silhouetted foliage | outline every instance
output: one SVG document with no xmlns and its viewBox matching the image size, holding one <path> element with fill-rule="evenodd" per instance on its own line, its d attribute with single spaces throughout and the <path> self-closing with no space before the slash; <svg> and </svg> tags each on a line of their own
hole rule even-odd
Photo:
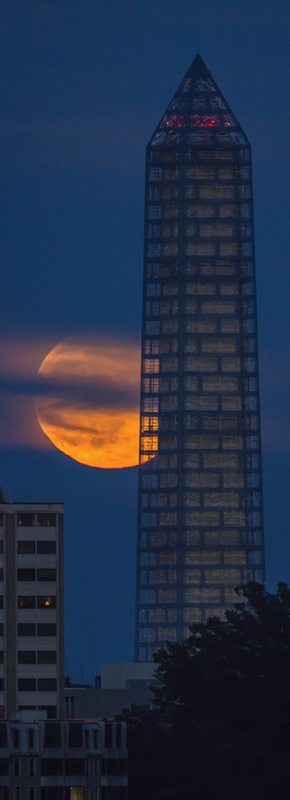
<svg viewBox="0 0 290 800">
<path fill-rule="evenodd" d="M 216 617 L 209 619 L 206 625 L 199 624 L 191 626 L 189 638 L 180 644 L 169 644 L 155 655 L 157 688 L 153 689 L 155 706 L 154 710 L 133 708 L 123 713 L 128 725 L 130 800 L 220 800 L 263 800 L 270 798 L 288 799 L 290 782 L 289 756 L 290 710 L 290 588 L 281 582 L 275 595 L 266 592 L 263 586 L 253 583 L 236 589 L 242 601 L 226 613 L 226 620 L 222 621 Z"/>
</svg>

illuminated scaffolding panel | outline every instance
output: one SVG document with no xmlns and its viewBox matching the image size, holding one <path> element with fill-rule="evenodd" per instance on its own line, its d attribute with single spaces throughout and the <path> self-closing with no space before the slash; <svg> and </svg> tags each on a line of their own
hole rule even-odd
<svg viewBox="0 0 290 800">
<path fill-rule="evenodd" d="M 201 58 L 197 56 L 147 146 L 142 355 L 137 577 L 136 661 L 150 661 L 155 648 L 188 636 L 188 626 L 216 614 L 220 615 L 236 602 L 235 586 L 253 580 L 264 581 L 261 461 L 251 167 L 250 144 Z"/>
</svg>

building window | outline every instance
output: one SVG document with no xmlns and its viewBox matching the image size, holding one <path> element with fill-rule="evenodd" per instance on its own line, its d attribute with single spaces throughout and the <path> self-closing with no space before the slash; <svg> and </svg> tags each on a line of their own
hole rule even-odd
<svg viewBox="0 0 290 800">
<path fill-rule="evenodd" d="M 38 596 L 37 599 L 37 608 L 51 609 L 55 609 L 56 607 L 56 596 L 49 596 L 45 595 L 47 596 Z"/>
<path fill-rule="evenodd" d="M 56 651 L 46 650 L 39 650 L 37 654 L 37 663 L 40 664 L 56 664 L 57 662 L 57 655 Z"/>
<path fill-rule="evenodd" d="M 83 727 L 81 723 L 69 723 L 69 727 L 68 748 L 79 748 L 83 747 Z"/>
<path fill-rule="evenodd" d="M 37 553 L 40 554 L 55 554 L 56 552 L 56 541 L 37 541 Z"/>
<path fill-rule="evenodd" d="M 33 623 L 19 623 L 18 626 L 18 636 L 35 636 L 36 634 L 36 625 Z"/>
<path fill-rule="evenodd" d="M 74 704 L 75 698 L 66 696 L 65 699 L 65 717 L 68 718 L 74 718 Z"/>
<path fill-rule="evenodd" d="M 35 800 L 35 788 L 34 786 L 30 786 L 29 789 L 29 800 Z"/>
<path fill-rule="evenodd" d="M 152 320 L 154 321 L 147 321 L 146 324 L 146 334 L 159 334 L 160 330 L 160 322 L 156 320 Z"/>
<path fill-rule="evenodd" d="M 36 691 L 36 679 L 30 678 L 19 678 L 18 681 L 18 691 Z"/>
<path fill-rule="evenodd" d="M 18 651 L 18 663 L 21 664 L 35 664 L 36 662 L 36 651 L 32 650 L 28 650 L 30 651 Z"/>
<path fill-rule="evenodd" d="M 17 580 L 20 581 L 35 581 L 35 569 L 27 568 L 28 569 L 23 568 L 19 568 L 18 570 L 17 568 Z"/>
<path fill-rule="evenodd" d="M 46 759 L 42 759 L 41 764 L 41 772 L 42 776 L 63 776 L 64 767 L 64 763 L 62 758 L 48 758 Z"/>
<path fill-rule="evenodd" d="M 103 776 L 127 776 L 127 759 L 108 758 L 110 759 L 102 759 L 101 766 L 101 771 Z M 121 744 L 118 744 L 117 747 L 121 747 Z"/>
<path fill-rule="evenodd" d="M 50 787 L 41 787 L 41 800 L 63 800 L 64 795 L 63 794 L 63 786 L 52 786 Z M 65 800 L 76 800 L 77 796 L 73 797 L 72 790 L 70 787 L 65 790 Z M 84 800 L 84 795 L 82 795 L 81 800 Z M 83 789 L 80 790 L 83 791 Z"/>
<path fill-rule="evenodd" d="M 33 728 L 27 728 L 26 730 L 27 740 L 27 744 L 29 749 L 34 749 L 35 745 L 35 729 Z"/>
<path fill-rule="evenodd" d="M 34 554 L 35 552 L 35 541 L 33 540 L 23 541 L 19 540 L 21 541 L 17 541 L 17 553 L 20 554 Z"/>
<path fill-rule="evenodd" d="M 72 759 L 67 758 L 65 761 L 65 771 L 67 776 L 85 776 L 85 759 L 81 758 L 70 758 Z"/>
<path fill-rule="evenodd" d="M 7 758 L 0 758 L 0 777 L 3 776 L 8 776 L 9 774 L 9 759 Z"/>
<path fill-rule="evenodd" d="M 97 726 L 93 727 L 91 726 L 85 728 L 86 750 L 91 750 L 95 751 L 98 750 L 99 746 L 99 731 Z M 122 746 L 117 744 L 116 744 L 116 746 Z"/>
<path fill-rule="evenodd" d="M 14 766 L 13 768 L 15 778 L 20 776 L 20 760 L 19 758 L 15 758 L 14 761 Z"/>
<path fill-rule="evenodd" d="M 7 746 L 7 728 L 6 723 L 0 723 L 0 747 L 2 748 L 6 748 Z"/>
<path fill-rule="evenodd" d="M 36 600 L 35 596 L 23 595 L 25 596 L 18 596 L 18 608 L 21 609 L 30 609 L 35 608 L 36 602 Z"/>
<path fill-rule="evenodd" d="M 38 681 L 38 691 L 56 691 L 57 689 L 57 680 L 54 678 L 39 678 Z"/>
<path fill-rule="evenodd" d="M 12 746 L 14 750 L 20 749 L 20 729 L 17 727 L 12 727 L 11 732 L 12 742 Z"/>
<path fill-rule="evenodd" d="M 112 723 L 106 723 L 105 726 L 105 748 L 112 748 L 113 746 Z"/>
<path fill-rule="evenodd" d="M 55 581 L 56 579 L 56 569 L 52 568 L 41 568 L 37 569 L 37 580 L 40 581 Z"/>
<path fill-rule="evenodd" d="M 55 527 L 56 525 L 56 514 L 52 513 L 41 513 L 37 514 L 37 526 L 46 527 Z"/>
<path fill-rule="evenodd" d="M 153 219 L 161 219 L 162 213 L 162 206 L 160 205 L 150 205 L 148 211 L 148 217 L 150 220 Z"/>
<path fill-rule="evenodd" d="M 17 516 L 17 526 L 30 527 L 35 526 L 35 514 L 31 513 L 18 513 Z"/>
<path fill-rule="evenodd" d="M 61 727 L 60 723 L 56 722 L 57 723 L 45 723 L 44 746 L 46 748 L 58 748 L 62 747 L 61 732 Z"/>
<path fill-rule="evenodd" d="M 117 748 L 121 748 L 122 746 L 122 727 L 121 723 L 116 723 L 116 746 Z M 125 772 L 119 772 L 119 774 L 128 774 Z M 126 762 L 123 762 L 125 765 L 126 766 Z"/>
<path fill-rule="evenodd" d="M 37 635 L 40 636 L 56 636 L 56 624 L 54 623 L 39 623 L 37 626 Z"/>
</svg>

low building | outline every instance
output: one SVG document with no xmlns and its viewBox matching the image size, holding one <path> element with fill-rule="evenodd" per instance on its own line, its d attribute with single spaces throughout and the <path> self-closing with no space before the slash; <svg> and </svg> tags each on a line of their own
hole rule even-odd
<svg viewBox="0 0 290 800">
<path fill-rule="evenodd" d="M 133 705 L 142 706 L 152 706 L 154 697 L 150 686 L 158 685 L 153 676 L 155 665 L 151 663 L 110 663 L 101 665 L 101 676 L 96 677 L 96 684 L 94 689 L 90 684 L 75 684 L 66 679 L 65 690 L 65 717 L 73 719 L 90 716 L 103 717 L 111 717 L 121 714 L 124 708 L 129 708 Z"/>
<path fill-rule="evenodd" d="M 14 715 L 14 719 L 0 722 L 0 800 L 127 800 L 127 788 L 128 784 L 127 771 L 126 723 L 109 720 L 102 721 L 90 720 L 61 721 L 57 720 L 35 720 L 35 711 L 31 716 L 27 713 Z"/>
<path fill-rule="evenodd" d="M 0 718 L 8 719 L 16 711 L 45 711 L 48 718 L 64 717 L 63 700 L 64 668 L 63 595 L 63 503 L 5 503 L 3 499 L 0 503 Z"/>
</svg>

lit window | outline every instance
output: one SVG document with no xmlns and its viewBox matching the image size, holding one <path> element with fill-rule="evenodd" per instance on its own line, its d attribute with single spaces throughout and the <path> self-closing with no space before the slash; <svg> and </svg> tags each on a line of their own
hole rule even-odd
<svg viewBox="0 0 290 800">
<path fill-rule="evenodd" d="M 233 256 L 237 255 L 237 244 L 234 242 L 229 243 L 225 242 L 221 242 L 219 246 L 220 255 L 223 256 Z"/>
<path fill-rule="evenodd" d="M 185 211 L 186 217 L 215 217 L 215 210 L 214 205 L 194 204 L 191 203 L 186 205 Z"/>
<path fill-rule="evenodd" d="M 204 391 L 223 391 L 236 392 L 238 388 L 237 382 L 237 378 L 233 377 L 208 376 L 203 378 L 202 383 Z"/>
<path fill-rule="evenodd" d="M 209 179 L 207 180 L 213 179 L 214 175 L 214 171 L 212 166 L 204 166 L 199 164 L 194 166 L 188 166 L 186 170 L 186 177 L 190 179 L 198 179 L 200 178 L 205 179 Z"/>
<path fill-rule="evenodd" d="M 56 607 L 56 596 L 50 596 L 44 595 L 46 596 L 38 596 L 37 599 L 37 606 L 38 608 L 49 609 L 55 609 Z"/>
<path fill-rule="evenodd" d="M 197 242 L 197 243 L 188 241 L 185 245 L 185 249 L 186 255 L 199 256 L 214 256 L 216 248 L 214 243 L 201 243 Z"/>
<path fill-rule="evenodd" d="M 179 209 L 179 208 L 177 204 L 173 204 L 171 205 L 165 205 L 164 208 L 163 213 L 165 218 L 178 217 Z"/>
<path fill-rule="evenodd" d="M 234 526 L 244 526 L 245 524 L 245 516 L 244 512 L 240 511 L 224 511 L 224 523 L 225 525 Z"/>
<path fill-rule="evenodd" d="M 229 357 L 227 358 L 223 358 L 221 359 L 221 363 L 222 371 L 225 372 L 239 372 L 241 367 L 239 358 Z"/>
<path fill-rule="evenodd" d="M 35 514 L 29 513 L 21 513 L 17 514 L 17 524 L 18 526 L 29 527 L 35 526 Z"/>
<path fill-rule="evenodd" d="M 175 603 L 176 601 L 176 590 L 174 589 L 160 589 L 158 592 L 158 599 L 159 603 Z"/>
<path fill-rule="evenodd" d="M 185 284 L 185 294 L 195 294 L 214 295 L 216 292 L 216 283 L 212 282 L 194 281 L 187 281 Z"/>
<path fill-rule="evenodd" d="M 239 292 L 239 287 L 237 282 L 229 282 L 227 283 L 221 283 L 220 287 L 220 291 L 221 295 L 237 295 Z"/>
<path fill-rule="evenodd" d="M 234 186 L 229 186 L 218 184 L 212 185 L 201 185 L 199 189 L 200 199 L 234 199 Z"/>
<path fill-rule="evenodd" d="M 201 310 L 203 314 L 235 314 L 235 301 L 217 300 L 209 300 L 207 301 L 203 300 L 201 304 Z"/>
<path fill-rule="evenodd" d="M 194 526 L 210 526 L 217 527 L 220 523 L 220 516 L 219 512 L 203 511 L 205 512 L 197 511 L 191 511 L 193 512 L 186 511 L 184 515 L 184 521 L 185 525 Z"/>
<path fill-rule="evenodd" d="M 208 601 L 215 602 L 220 602 L 221 596 L 220 589 L 200 588 L 195 588 L 193 587 L 184 589 L 184 594 L 183 594 L 185 602 L 201 602 Z"/>
<path fill-rule="evenodd" d="M 174 627 L 159 627 L 158 630 L 157 639 L 158 637 L 158 642 L 163 642 L 165 643 L 168 639 L 171 643 L 172 642 L 176 641 L 177 634 L 176 632 L 176 628 Z"/>
<path fill-rule="evenodd" d="M 196 506 L 198 507 L 200 503 L 200 494 L 197 492 L 185 492 L 183 495 L 183 505 L 186 506 L 192 506 L 192 507 Z"/>
<path fill-rule="evenodd" d="M 230 237 L 234 236 L 235 232 L 235 225 L 225 224 L 212 223 L 210 224 L 200 224 L 200 235 L 206 237 Z"/>
<path fill-rule="evenodd" d="M 196 584 L 200 583 L 201 579 L 201 570 L 199 569 L 185 569 L 183 572 L 183 583 L 186 584 Z"/>
<path fill-rule="evenodd" d="M 55 527 L 56 525 L 56 514 L 50 513 L 44 514 L 46 513 L 39 513 L 41 514 L 37 514 L 37 526 L 46 527 Z"/>
<path fill-rule="evenodd" d="M 159 525 L 161 526 L 172 525 L 176 525 L 177 523 L 177 512 L 173 511 L 168 511 L 170 512 L 160 512 L 159 517 Z"/>
<path fill-rule="evenodd" d="M 237 343 L 236 339 L 227 337 L 221 338 L 203 337 L 202 342 L 202 351 L 206 353 L 235 353 L 237 349 Z"/>
<path fill-rule="evenodd" d="M 220 205 L 219 208 L 219 216 L 222 218 L 227 218 L 236 217 L 237 215 L 237 206 L 232 204 L 227 204 L 229 205 Z"/>
<path fill-rule="evenodd" d="M 141 438 L 140 446 L 142 452 L 149 452 L 157 451 L 158 449 L 158 436 L 157 436 L 151 435 L 153 436 L 145 436 Z"/>
</svg>

